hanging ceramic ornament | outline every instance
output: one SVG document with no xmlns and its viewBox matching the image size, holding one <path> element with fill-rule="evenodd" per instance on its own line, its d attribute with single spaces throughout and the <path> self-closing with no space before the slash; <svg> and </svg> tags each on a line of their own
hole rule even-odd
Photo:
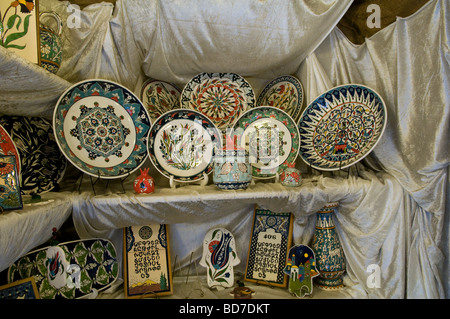
<svg viewBox="0 0 450 319">
<path fill-rule="evenodd" d="M 204 237 L 202 258 L 200 261 L 200 265 L 207 268 L 207 283 L 210 288 L 218 288 L 222 287 L 225 288 L 232 287 L 234 283 L 234 278 L 233 267 L 239 264 L 240 261 L 236 252 L 234 236 L 227 230 L 223 228 L 216 228 L 208 231 Z"/>
<path fill-rule="evenodd" d="M 140 169 L 141 174 L 135 179 L 134 184 L 134 189 L 136 193 L 150 193 L 154 192 L 155 188 L 154 183 L 154 179 L 150 176 L 148 174 L 149 168 L 143 169 L 145 170 Z"/>
<path fill-rule="evenodd" d="M 316 266 L 316 262 L 314 253 L 312 249 L 305 245 L 295 245 L 289 250 L 288 259 L 284 272 L 290 277 L 288 287 L 289 292 L 300 298 L 304 297 L 306 295 L 312 295 L 313 289 L 313 278 L 319 275 Z"/>
<path fill-rule="evenodd" d="M 329 203 L 316 213 L 317 218 L 312 246 L 316 254 L 317 266 L 320 275 L 316 278 L 315 282 L 317 286 L 323 289 L 336 289 L 344 287 L 342 277 L 345 271 L 346 264 L 343 251 L 333 220 L 333 212 L 338 208 L 338 203 Z"/>
</svg>

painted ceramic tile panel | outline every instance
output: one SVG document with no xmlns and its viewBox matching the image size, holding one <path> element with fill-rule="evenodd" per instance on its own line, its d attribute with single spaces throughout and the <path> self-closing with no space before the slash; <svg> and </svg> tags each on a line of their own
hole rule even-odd
<svg viewBox="0 0 450 319">
<path fill-rule="evenodd" d="M 207 269 L 207 280 L 208 286 L 212 288 L 223 287 L 232 287 L 234 284 L 234 274 L 233 267 L 240 263 L 236 250 L 235 241 L 233 234 L 224 228 L 216 228 L 208 231 L 204 237 L 203 246 L 203 254 L 199 264 Z"/>
<path fill-rule="evenodd" d="M 125 279 L 124 292 L 126 298 L 141 298 L 145 296 L 167 295 L 172 293 L 173 289 L 172 284 L 172 276 L 170 262 L 170 249 L 169 245 L 167 225 L 153 224 L 141 226 L 132 226 L 124 229 L 124 281 Z"/>
<path fill-rule="evenodd" d="M 38 11 L 38 0 L 2 0 L 0 3 L 0 45 L 12 51 L 31 62 L 38 64 L 40 56 L 39 40 Z"/>
<path fill-rule="evenodd" d="M 3 299 L 40 299 L 36 284 L 33 276 L 25 279 L 16 281 L 12 283 L 0 286 L 0 300 Z"/>
<path fill-rule="evenodd" d="M 276 286 L 285 287 L 287 283 L 284 268 L 286 264 L 287 253 L 291 242 L 292 234 L 292 215 L 289 213 L 275 213 L 269 210 L 261 209 L 256 209 L 254 217 L 252 232 L 246 269 L 245 280 L 254 282 L 270 284 Z"/>
<path fill-rule="evenodd" d="M 16 166 L 16 160 L 15 156 L 7 155 L 5 156 L 0 156 L 0 208 L 3 210 L 8 210 L 19 209 L 23 208 L 23 204 L 21 194 L 18 174 Z"/>
</svg>

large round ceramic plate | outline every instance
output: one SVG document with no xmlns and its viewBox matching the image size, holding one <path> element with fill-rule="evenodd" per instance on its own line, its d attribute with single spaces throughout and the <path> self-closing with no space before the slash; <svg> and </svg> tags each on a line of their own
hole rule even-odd
<svg viewBox="0 0 450 319">
<path fill-rule="evenodd" d="M 55 108 L 53 119 L 54 133 L 59 147 L 68 160 L 84 173 L 106 179 L 122 178 L 132 173 L 142 165 L 147 157 L 147 138 L 151 123 L 148 113 L 138 98 L 126 88 L 112 81 L 100 80 L 87 80 L 78 83 L 66 90 L 59 99 Z"/>
<path fill-rule="evenodd" d="M 258 97 L 256 105 L 259 106 L 270 106 L 279 108 L 287 113 L 296 121 L 297 121 L 300 115 L 304 95 L 303 92 L 303 88 L 300 81 L 296 78 L 290 75 L 286 75 L 275 78 L 266 85 L 261 92 Z"/>
<path fill-rule="evenodd" d="M 59 149 L 55 139 L 51 123 L 47 119 L 36 117 L 14 116 L 5 116 L 0 116 L 0 124 L 8 131 L 16 146 L 20 155 L 21 168 L 20 177 L 20 181 L 21 192 L 25 194 L 41 194 L 53 190 L 63 178 L 66 169 L 67 163 L 66 159 Z"/>
<path fill-rule="evenodd" d="M 0 126 L 0 155 L 12 155 L 16 157 L 16 164 L 17 170 L 20 176 L 21 169 L 21 166 L 20 155 L 16 146 L 13 140 L 6 129 L 1 125 Z"/>
<path fill-rule="evenodd" d="M 143 84 L 140 95 L 141 100 L 149 114 L 152 123 L 159 117 L 166 112 L 171 110 L 180 108 L 180 99 L 181 91 L 174 85 L 168 82 L 150 79 Z"/>
<path fill-rule="evenodd" d="M 198 111 L 210 119 L 220 130 L 224 131 L 228 128 L 231 128 L 236 120 L 247 110 L 255 106 L 255 98 L 253 89 L 250 85 L 244 78 L 237 74 L 231 73 L 201 73 L 189 81 L 185 86 L 181 94 L 181 107 Z"/>
<path fill-rule="evenodd" d="M 315 99 L 303 112 L 299 121 L 299 130 L 302 137 L 299 154 L 306 163 L 315 169 L 327 171 L 338 170 L 351 166 L 365 157 L 376 145 L 384 131 L 387 120 L 387 112 L 384 102 L 378 93 L 366 86 L 355 84 L 349 84 L 332 88 Z"/>
<path fill-rule="evenodd" d="M 174 181 L 185 182 L 200 180 L 204 177 L 204 173 L 209 174 L 213 168 L 213 161 L 216 149 L 221 147 L 222 143 L 221 132 L 207 117 L 196 111 L 181 109 L 168 111 L 155 121 L 150 130 L 148 142 L 148 151 L 150 159 L 159 172 L 168 178 L 173 177 Z"/>
<path fill-rule="evenodd" d="M 249 155 L 249 161 L 252 166 L 252 173 L 253 177 L 262 179 L 272 177 L 281 169 L 286 168 L 288 163 L 294 163 L 297 156 L 300 143 L 300 135 L 296 123 L 286 112 L 274 107 L 256 107 L 247 111 L 239 118 L 234 126 L 233 134 L 237 136 L 239 145 L 247 150 Z"/>
</svg>

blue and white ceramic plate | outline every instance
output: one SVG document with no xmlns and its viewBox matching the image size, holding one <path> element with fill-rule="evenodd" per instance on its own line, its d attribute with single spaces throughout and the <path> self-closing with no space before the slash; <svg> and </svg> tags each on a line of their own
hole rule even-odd
<svg viewBox="0 0 450 319">
<path fill-rule="evenodd" d="M 238 119 L 233 128 L 233 134 L 237 136 L 239 146 L 247 150 L 249 157 L 249 161 L 252 166 L 252 175 L 256 178 L 272 178 L 280 170 L 286 168 L 289 163 L 294 163 L 297 156 L 300 143 L 300 135 L 295 121 L 285 112 L 275 107 L 261 106 L 247 111 Z"/>
<path fill-rule="evenodd" d="M 75 84 L 64 92 L 58 101 L 54 111 L 53 122 L 55 136 L 59 147 L 68 160 L 79 169 L 85 173 L 107 179 L 121 178 L 137 170 L 144 162 L 147 157 L 147 138 L 151 123 L 148 112 L 137 97 L 125 87 L 111 81 L 101 80 L 87 80 Z"/>
<path fill-rule="evenodd" d="M 232 73 L 201 73 L 196 76 L 186 84 L 181 94 L 181 108 L 194 110 L 200 112 L 211 120 L 220 130 L 224 131 L 228 128 L 231 128 L 235 121 L 247 110 L 255 106 L 255 99 L 254 92 L 251 86 L 242 76 Z"/>
<path fill-rule="evenodd" d="M 148 151 L 150 159 L 159 172 L 168 178 L 173 177 L 174 181 L 185 182 L 195 181 L 203 179 L 204 173 L 209 174 L 213 170 L 215 150 L 222 147 L 222 139 L 220 130 L 207 117 L 200 113 L 192 110 L 179 109 L 166 112 L 155 121 L 150 130 L 148 141 Z"/>
<path fill-rule="evenodd" d="M 258 97 L 256 105 L 259 106 L 270 106 L 279 108 L 290 115 L 296 122 L 299 118 L 304 97 L 302 84 L 295 76 L 285 75 L 276 78 L 269 82 L 262 90 Z"/>
<path fill-rule="evenodd" d="M 301 137 L 301 142 L 299 155 L 307 165 L 319 170 L 332 171 L 346 168 L 358 162 L 370 153 L 378 142 L 384 131 L 387 120 L 387 110 L 384 102 L 378 93 L 366 86 L 355 84 L 349 84 L 335 87 L 320 95 L 303 111 L 298 124 Z"/>
</svg>

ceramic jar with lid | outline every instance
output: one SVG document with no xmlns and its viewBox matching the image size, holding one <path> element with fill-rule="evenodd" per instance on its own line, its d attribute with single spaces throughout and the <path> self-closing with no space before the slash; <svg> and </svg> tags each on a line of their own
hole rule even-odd
<svg viewBox="0 0 450 319">
<path fill-rule="evenodd" d="M 214 161 L 214 169 L 213 180 L 215 185 L 219 188 L 225 190 L 243 190 L 248 187 L 252 179 L 251 165 L 249 164 L 248 155 L 245 149 L 238 147 L 236 143 L 236 136 L 233 140 L 230 136 L 227 136 L 226 145 L 224 148 L 216 150 Z"/>
</svg>

